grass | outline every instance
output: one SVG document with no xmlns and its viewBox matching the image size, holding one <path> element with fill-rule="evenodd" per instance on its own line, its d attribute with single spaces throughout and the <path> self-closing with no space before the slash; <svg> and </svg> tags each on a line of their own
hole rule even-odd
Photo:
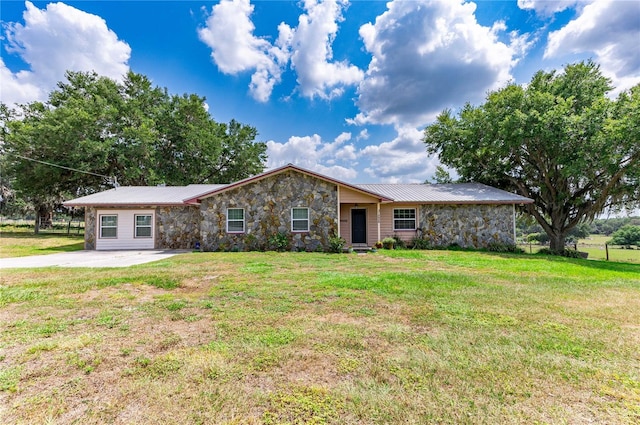
<svg viewBox="0 0 640 425">
<path fill-rule="evenodd" d="M 48 234 L 34 235 L 31 229 L 11 226 L 2 226 L 0 229 L 0 258 L 16 257 L 83 250 L 84 245 L 84 235 Z"/>
<path fill-rule="evenodd" d="M 578 250 L 589 254 L 588 258 L 594 260 L 606 260 L 606 252 L 605 245 L 612 237 L 604 235 L 592 235 L 588 238 L 579 240 L 577 246 Z M 609 245 L 609 261 L 620 262 L 624 262 L 640 264 L 640 247 L 633 247 L 633 249 L 624 249 L 624 247 Z M 537 245 L 524 244 L 519 246 L 528 253 L 536 253 L 541 247 Z"/>
<path fill-rule="evenodd" d="M 585 423 L 636 424 L 640 417 L 640 265 L 559 258 L 467 252 L 407 250 L 361 255 L 336 255 L 309 253 L 191 253 L 150 264 L 121 269 L 5 269 L 0 276 L 0 423 L 201 423 L 252 424 L 469 423 Z"/>
</svg>

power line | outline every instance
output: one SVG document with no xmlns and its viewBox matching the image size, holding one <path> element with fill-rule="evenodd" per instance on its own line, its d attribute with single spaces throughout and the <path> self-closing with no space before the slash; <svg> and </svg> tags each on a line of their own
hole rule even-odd
<svg viewBox="0 0 640 425">
<path fill-rule="evenodd" d="M 27 160 L 39 163 L 46 165 L 68 170 L 71 171 L 87 174 L 105 178 L 115 187 L 119 187 L 116 176 L 108 176 L 97 173 L 87 171 L 73 168 L 51 163 L 44 161 L 31 158 L 21 155 L 13 153 L 8 153 L 8 154 Z"/>
</svg>

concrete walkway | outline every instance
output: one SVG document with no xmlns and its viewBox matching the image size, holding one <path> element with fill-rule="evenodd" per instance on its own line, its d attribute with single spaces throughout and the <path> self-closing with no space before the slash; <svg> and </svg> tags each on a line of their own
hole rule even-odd
<svg viewBox="0 0 640 425">
<path fill-rule="evenodd" d="M 191 252 L 186 250 L 129 250 L 125 251 L 82 251 L 23 257 L 0 258 L 0 269 L 13 268 L 62 267 L 126 267 L 166 259 L 178 254 Z"/>
</svg>

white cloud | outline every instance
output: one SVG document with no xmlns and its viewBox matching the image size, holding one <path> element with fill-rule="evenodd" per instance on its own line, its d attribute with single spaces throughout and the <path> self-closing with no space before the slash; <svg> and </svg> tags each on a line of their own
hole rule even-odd
<svg viewBox="0 0 640 425">
<path fill-rule="evenodd" d="M 538 15 L 545 16 L 549 16 L 575 6 L 577 4 L 591 2 L 584 0 L 518 0 L 517 4 L 520 9 L 527 10 L 534 10 Z"/>
<path fill-rule="evenodd" d="M 330 99 L 342 95 L 345 86 L 358 84 L 363 79 L 363 71 L 345 61 L 332 62 L 333 56 L 332 45 L 338 31 L 338 22 L 343 21 L 342 12 L 343 8 L 348 4 L 348 0 L 328 0 L 324 1 L 312 0 L 304 0 L 304 8 L 307 13 L 300 16 L 298 26 L 293 32 L 291 66 L 297 73 L 297 79 L 303 96 L 311 98 L 318 97 L 324 99 Z"/>
<path fill-rule="evenodd" d="M 550 33 L 548 39 L 548 43 L 544 54 L 545 58 L 556 57 L 587 52 L 591 52 L 595 54 L 594 61 L 599 63 L 604 74 L 613 80 L 618 92 L 628 88 L 640 82 L 640 50 L 638 46 L 640 39 L 640 3 L 633 1 L 622 1 L 600 0 L 585 6 L 577 17 L 561 29 Z"/>
<path fill-rule="evenodd" d="M 505 30 L 505 23 L 499 22 L 492 28 L 481 26 L 475 18 L 475 4 L 450 1 L 396 1 L 388 2 L 388 11 L 377 17 L 376 22 L 363 25 L 359 30 L 366 49 L 373 56 L 365 76 L 358 89 L 359 97 L 357 103 L 362 112 L 349 122 L 356 124 L 374 123 L 383 124 L 409 123 L 418 126 L 428 123 L 444 108 L 458 106 L 467 101 L 480 101 L 487 91 L 501 86 L 511 79 L 510 71 L 528 46 L 524 38 L 514 33 L 509 34 L 513 43 L 508 45 L 498 40 L 498 32 Z"/>
<path fill-rule="evenodd" d="M 24 23 L 9 23 L 5 25 L 6 49 L 9 54 L 18 54 L 31 69 L 14 73 L 6 67 L 4 61 L 0 61 L 0 74 L 2 78 L 2 89 L 0 99 L 7 104 L 45 99 L 49 92 L 55 88 L 57 82 L 63 80 L 65 71 L 94 71 L 98 74 L 119 80 L 129 71 L 128 63 L 132 49 L 124 42 L 119 40 L 116 34 L 108 28 L 105 20 L 62 3 L 50 3 L 43 9 L 39 9 L 29 2 L 25 2 L 26 10 L 23 14 Z"/>
<path fill-rule="evenodd" d="M 423 132 L 413 127 L 396 127 L 397 137 L 391 141 L 365 147 L 360 153 L 360 159 L 369 161 L 369 165 L 365 170 L 374 180 L 389 183 L 421 183 L 433 175 L 439 162 L 437 158 L 427 154 L 423 140 Z"/>
<path fill-rule="evenodd" d="M 362 80 L 363 74 L 361 70 L 345 61 L 333 61 L 332 45 L 338 31 L 338 22 L 343 21 L 342 10 L 347 4 L 348 0 L 305 0 L 302 4 L 305 11 L 299 18 L 298 26 L 294 29 L 282 22 L 278 28 L 278 38 L 274 44 L 263 38 L 254 35 L 255 26 L 250 19 L 254 9 L 249 0 L 224 0 L 214 6 L 204 28 L 198 30 L 199 38 L 212 49 L 211 57 L 222 73 L 235 75 L 242 72 L 253 71 L 249 90 L 255 99 L 264 102 L 268 100 L 275 86 L 280 83 L 282 74 L 289 64 L 296 73 L 300 92 L 303 96 L 311 98 L 317 97 L 328 100 L 341 95 L 345 86 L 355 85 Z"/>
<path fill-rule="evenodd" d="M 323 142 L 321 137 L 317 135 L 299 137 L 293 135 L 286 143 L 280 143 L 273 141 L 267 141 L 267 151 L 268 155 L 267 168 L 273 168 L 292 163 L 301 167 L 343 180 L 353 181 L 357 174 L 353 166 L 358 164 L 354 162 L 357 158 L 356 148 L 351 144 L 344 144 L 352 139 L 350 133 L 341 133 L 332 143 Z M 339 160 L 344 165 L 337 165 L 335 160 Z"/>
<path fill-rule="evenodd" d="M 208 18 L 205 27 L 198 30 L 199 38 L 212 49 L 211 57 L 222 73 L 231 74 L 236 74 L 247 71 L 254 71 L 249 88 L 252 95 L 257 101 L 266 102 L 271 95 L 274 86 L 280 82 L 283 70 L 288 61 L 289 54 L 287 50 L 291 37 L 290 28 L 282 23 L 279 27 L 280 34 L 278 39 L 274 45 L 264 39 L 257 37 L 253 34 L 255 27 L 250 18 L 254 8 L 248 0 L 223 0 L 218 4 L 213 6 L 211 14 Z"/>
</svg>

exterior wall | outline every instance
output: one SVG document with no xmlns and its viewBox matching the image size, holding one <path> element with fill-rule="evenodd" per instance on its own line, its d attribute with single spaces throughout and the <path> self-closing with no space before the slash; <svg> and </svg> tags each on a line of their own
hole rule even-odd
<svg viewBox="0 0 640 425">
<path fill-rule="evenodd" d="M 376 204 L 355 204 L 351 203 L 347 204 L 342 203 L 340 207 L 341 236 L 346 240 L 345 246 L 352 245 L 352 235 L 351 212 L 354 209 L 366 209 L 367 240 L 366 242 L 368 246 L 373 246 L 377 240 L 377 216 Z"/>
<path fill-rule="evenodd" d="M 158 207 L 156 210 L 156 247 L 159 249 L 191 249 L 195 248 L 196 244 L 200 239 L 200 209 L 196 206 L 172 206 L 170 207 Z"/>
<path fill-rule="evenodd" d="M 454 244 L 464 247 L 483 248 L 492 243 L 514 244 L 513 223 L 513 207 L 509 205 L 422 205 L 419 211 L 420 226 L 423 233 L 423 238 L 429 240 L 435 246 L 446 246 Z"/>
<path fill-rule="evenodd" d="M 338 222 L 337 201 L 337 189 L 336 185 L 293 170 L 289 170 L 204 199 L 200 205 L 201 223 L 200 239 L 202 249 L 206 251 L 269 249 L 269 237 L 283 232 L 288 235 L 291 249 L 313 251 L 327 248 L 329 244 L 329 237 L 337 233 Z M 245 226 L 245 233 L 227 233 L 226 228 L 226 220 L 227 208 L 244 208 Z M 309 207 L 309 232 L 291 232 L 291 211 L 293 207 Z"/>
<path fill-rule="evenodd" d="M 393 203 L 391 204 L 385 204 L 381 205 L 381 238 L 383 239 L 387 237 L 397 236 L 402 240 L 408 243 L 416 236 L 416 230 L 394 230 L 393 210 L 399 208 L 412 208 L 416 209 L 416 226 L 420 227 L 420 206 L 415 204 Z"/>
<path fill-rule="evenodd" d="M 378 200 L 378 198 L 362 193 L 353 190 L 346 187 L 340 187 L 340 203 L 353 203 L 351 204 L 359 203 L 376 203 Z"/>
<path fill-rule="evenodd" d="M 96 213 L 96 209 L 92 207 L 85 207 L 85 222 L 84 245 L 84 250 L 95 250 L 96 248 L 97 217 Z"/>
<path fill-rule="evenodd" d="M 151 230 L 152 237 L 138 238 L 134 237 L 134 218 L 136 214 L 152 214 L 152 223 L 156 223 L 155 222 L 155 211 L 151 209 L 101 209 L 96 211 L 96 222 L 94 226 L 96 234 L 95 250 L 144 249 L 153 249 L 155 246 L 155 224 Z M 117 228 L 117 238 L 101 238 L 99 230 L 100 215 L 118 215 Z"/>
</svg>

